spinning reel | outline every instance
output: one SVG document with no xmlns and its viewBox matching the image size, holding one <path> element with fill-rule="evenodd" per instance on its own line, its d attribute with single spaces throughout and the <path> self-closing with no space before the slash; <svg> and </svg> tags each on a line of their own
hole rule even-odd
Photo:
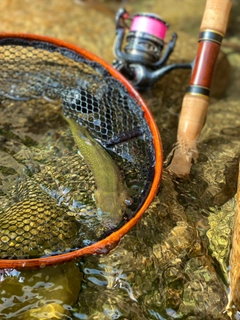
<svg viewBox="0 0 240 320">
<path fill-rule="evenodd" d="M 167 29 L 169 25 L 157 15 L 149 13 L 139 13 L 130 18 L 128 11 L 121 7 L 116 14 L 116 40 L 114 50 L 117 60 L 112 61 L 114 68 L 121 72 L 138 90 L 145 90 L 152 87 L 159 79 L 172 70 L 180 68 L 187 69 L 192 69 L 192 63 L 188 63 L 165 65 L 174 49 L 177 38 L 177 34 L 173 33 L 172 38 L 168 44 L 164 54 L 161 56 L 164 46 L 164 40 Z M 123 51 L 121 50 L 126 28 L 129 29 L 126 39 L 126 44 Z M 131 20 L 131 26 L 129 27 L 126 20 Z"/>
</svg>

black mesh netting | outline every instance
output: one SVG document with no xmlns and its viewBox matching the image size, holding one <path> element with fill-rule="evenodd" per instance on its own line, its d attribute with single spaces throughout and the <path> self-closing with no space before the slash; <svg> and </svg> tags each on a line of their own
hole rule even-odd
<svg viewBox="0 0 240 320">
<path fill-rule="evenodd" d="M 29 41 L 21 39 L 2 39 L 0 43 L 0 257 L 9 259 L 32 258 L 63 253 L 78 249 L 102 238 L 128 221 L 140 208 L 149 191 L 154 173 L 154 152 L 151 133 L 146 122 L 141 108 L 137 101 L 132 98 L 122 84 L 111 76 L 100 64 L 86 59 L 71 50 L 40 41 Z M 126 190 L 131 201 L 121 208 L 119 220 L 111 222 L 112 212 L 101 212 L 96 204 L 95 190 L 99 189 L 101 200 L 116 198 L 113 190 L 110 196 L 101 191 L 102 177 L 107 176 L 112 171 L 117 171 L 117 177 Z M 100 184 L 94 173 L 101 169 L 101 157 L 94 156 L 92 160 L 93 171 L 86 158 L 81 156 L 81 148 L 74 142 L 73 134 L 63 116 L 75 121 L 91 138 L 82 137 L 87 144 L 112 158 L 106 170 L 100 177 Z M 109 184 L 105 181 L 106 190 Z M 116 166 L 112 165 L 112 160 Z"/>
</svg>

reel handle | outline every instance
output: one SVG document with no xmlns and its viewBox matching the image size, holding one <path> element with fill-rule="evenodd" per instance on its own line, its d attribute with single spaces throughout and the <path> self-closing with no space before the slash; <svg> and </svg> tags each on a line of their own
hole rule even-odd
<svg viewBox="0 0 240 320">
<path fill-rule="evenodd" d="M 177 137 L 177 146 L 172 152 L 174 153 L 171 164 L 169 165 L 168 170 L 177 176 L 184 176 L 189 175 L 192 163 L 192 161 L 196 161 L 198 157 L 198 152 L 196 144 L 202 130 L 205 120 L 209 103 L 209 97 L 211 84 L 214 70 L 220 48 L 221 42 L 226 31 L 228 19 L 232 3 L 230 0 L 207 0 L 205 10 L 200 28 L 199 41 L 197 52 L 189 87 L 184 97 L 179 121 Z"/>
</svg>

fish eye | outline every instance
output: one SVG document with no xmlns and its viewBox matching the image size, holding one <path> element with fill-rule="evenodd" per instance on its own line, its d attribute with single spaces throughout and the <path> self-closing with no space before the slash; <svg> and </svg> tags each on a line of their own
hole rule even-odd
<svg viewBox="0 0 240 320">
<path fill-rule="evenodd" d="M 134 201 L 130 198 L 126 198 L 124 201 L 125 205 L 130 206 L 133 202 Z"/>
</svg>

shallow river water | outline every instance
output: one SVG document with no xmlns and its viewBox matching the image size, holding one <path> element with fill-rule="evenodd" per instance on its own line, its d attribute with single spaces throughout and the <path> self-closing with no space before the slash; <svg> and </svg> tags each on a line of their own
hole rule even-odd
<svg viewBox="0 0 240 320">
<path fill-rule="evenodd" d="M 157 196 L 141 220 L 120 242 L 109 254 L 85 257 L 74 263 L 30 271 L 0 270 L 0 319 L 124 319 L 134 320 L 157 319 L 161 320 L 180 319 L 230 319 L 224 311 L 228 300 L 228 266 L 231 235 L 235 206 L 234 197 L 236 192 L 240 143 L 240 108 L 239 104 L 240 94 L 239 88 L 240 82 L 240 5 L 238 0 L 233 0 L 233 7 L 227 34 L 222 49 L 223 53 L 215 76 L 207 119 L 198 144 L 200 155 L 197 163 L 193 166 L 189 180 L 173 180 L 164 167 L 162 181 Z M 174 31 L 178 33 L 177 45 L 170 62 L 188 62 L 193 60 L 197 49 L 198 32 L 206 1 L 189 0 L 182 2 L 177 0 L 119 1 L 70 0 L 66 1 L 50 0 L 2 0 L 0 4 L 1 32 L 6 31 L 32 33 L 51 36 L 73 43 L 94 53 L 110 63 L 114 59 L 112 51 L 115 35 L 115 13 L 123 4 L 130 13 L 144 12 L 153 12 L 159 15 L 170 24 L 167 36 L 168 41 Z M 177 125 L 182 99 L 188 85 L 190 72 L 186 70 L 178 70 L 172 72 L 159 81 L 153 88 L 142 95 L 153 114 L 159 128 L 162 139 L 165 160 L 176 140 Z M 59 120 L 50 118 L 50 123 Z"/>
</svg>

